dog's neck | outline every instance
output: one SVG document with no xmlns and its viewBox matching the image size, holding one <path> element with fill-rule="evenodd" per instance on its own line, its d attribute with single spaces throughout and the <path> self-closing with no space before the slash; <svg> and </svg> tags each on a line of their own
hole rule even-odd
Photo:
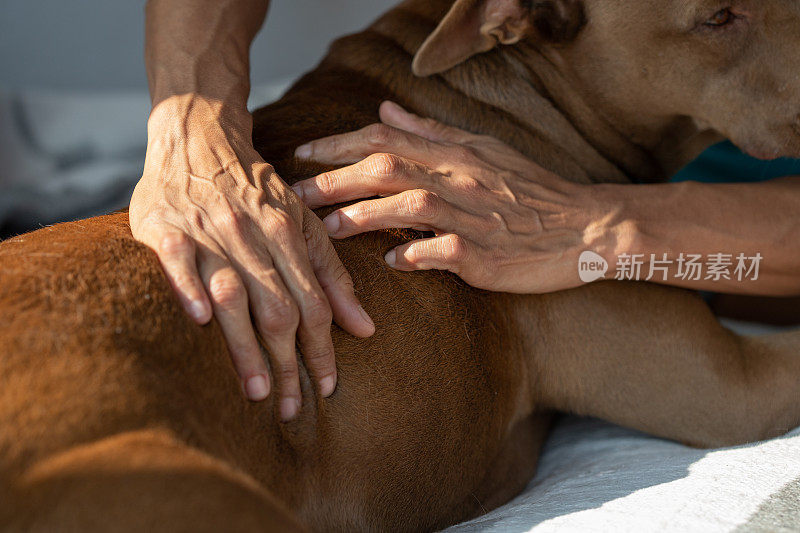
<svg viewBox="0 0 800 533">
<path fill-rule="evenodd" d="M 532 45 L 523 42 L 517 46 L 500 49 L 493 52 L 519 74 L 519 79 L 512 82 L 520 86 L 528 86 L 528 96 L 533 104 L 527 126 L 552 135 L 554 129 L 568 131 L 584 142 L 569 146 L 568 155 L 581 162 L 587 153 L 595 154 L 632 180 L 642 182 L 664 181 L 696 157 L 707 147 L 720 139 L 715 132 L 699 129 L 695 121 L 688 117 L 674 117 L 645 125 L 627 122 L 620 117 L 608 116 L 595 102 L 591 102 L 576 88 L 577 84 L 563 75 L 556 62 Z M 501 104 L 511 107 L 510 111 L 517 114 L 529 103 L 525 101 L 514 100 Z M 596 180 L 603 180 L 604 176 L 597 174 L 595 161 L 588 166 L 582 162 L 581 166 Z M 562 141 L 556 140 L 560 146 L 568 147 Z M 541 119 L 536 116 L 548 117 L 550 121 Z"/>
<path fill-rule="evenodd" d="M 495 136 L 518 149 L 545 167 L 569 179 L 579 181 L 644 182 L 663 181 L 719 138 L 713 133 L 699 130 L 694 122 L 687 118 L 677 118 L 646 129 L 617 122 L 589 103 L 562 74 L 557 66 L 532 45 L 524 42 L 515 46 L 505 47 L 475 57 L 445 73 L 415 82 L 416 86 L 400 96 L 408 106 L 422 114 L 465 129 Z M 370 29 L 402 46 L 410 59 L 453 2 L 447 0 L 408 0 L 376 22 Z M 480 120 L 476 115 L 479 107 L 495 111 L 496 120 Z M 417 96 L 432 93 L 442 97 L 424 99 Z M 420 91 L 419 87 L 426 84 L 437 91 Z M 467 105 L 446 105 L 453 100 Z"/>
</svg>

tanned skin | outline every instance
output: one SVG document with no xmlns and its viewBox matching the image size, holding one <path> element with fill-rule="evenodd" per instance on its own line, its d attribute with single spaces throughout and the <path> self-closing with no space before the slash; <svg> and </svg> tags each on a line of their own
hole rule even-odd
<svg viewBox="0 0 800 533">
<path fill-rule="evenodd" d="M 325 219 L 333 239 L 391 226 L 423 228 L 438 232 L 440 238 L 409 242 L 387 255 L 388 264 L 401 270 L 441 269 L 453 271 L 476 288 L 527 294 L 548 292 L 581 286 L 574 267 L 582 251 L 591 250 L 605 257 L 613 273 L 622 254 L 639 256 L 641 279 L 648 277 L 651 257 L 670 260 L 670 272 L 651 280 L 683 287 L 730 293 L 784 296 L 800 293 L 800 263 L 791 243 L 797 230 L 798 179 L 787 178 L 764 184 L 706 185 L 693 183 L 634 186 L 629 184 L 577 186 L 491 138 L 470 136 L 467 132 L 399 112 L 386 111 L 381 117 L 398 132 L 381 150 L 401 159 L 389 170 L 376 159 L 358 160 L 377 153 L 364 131 L 318 140 L 302 147 L 303 155 L 331 164 L 358 164 L 305 182 L 298 189 L 312 208 L 379 193 L 391 197 L 352 206 Z M 334 391 L 336 375 L 329 329 L 331 319 L 358 337 L 372 334 L 375 327 L 353 294 L 351 279 L 326 239 L 319 223 L 249 142 L 252 120 L 245 106 L 249 87 L 248 48 L 267 11 L 268 1 L 219 1 L 152 0 L 147 9 L 147 62 L 154 107 L 150 120 L 147 165 L 130 207 L 133 235 L 156 251 L 185 309 L 201 325 L 217 314 L 248 399 L 263 400 L 280 380 L 283 419 L 292 419 L 299 407 L 297 368 L 291 356 L 295 335 L 308 353 L 306 360 L 324 396 Z M 762 256 L 758 280 L 680 278 L 676 271 L 680 253 Z M 751 13 L 745 5 L 717 11 L 702 31 L 737 34 Z M 668 175 L 676 169 L 644 164 L 638 179 L 651 180 Z M 478 147 L 490 156 L 476 165 L 464 159 L 459 151 Z M 260 355 L 258 337 L 271 349 L 272 380 Z M 754 145 L 755 154 L 772 158 L 782 149 Z M 670 150 L 687 151 L 684 146 L 653 148 L 665 160 Z M 487 230 L 486 220 L 506 220 L 505 227 Z M 510 192 L 502 198 L 492 192 L 493 185 Z M 419 155 L 439 152 L 435 161 Z M 687 139 L 690 146 L 710 139 Z M 450 60 L 446 50 L 436 61 Z M 518 37 L 511 31 L 504 38 L 510 41 Z M 407 150 L 412 137 L 418 149 Z M 539 120 L 551 120 L 546 111 Z M 449 179 L 435 178 L 444 171 Z M 530 115 L 534 108 L 517 112 Z"/>
<path fill-rule="evenodd" d="M 281 393 L 281 415 L 286 421 L 298 414 L 301 402 L 295 347 L 297 338 L 306 354 L 304 361 L 325 397 L 335 391 L 336 373 L 330 330 L 332 318 L 349 333 L 362 337 L 371 335 L 375 328 L 353 293 L 352 281 L 337 257 L 320 221 L 252 147 L 252 118 L 246 107 L 249 90 L 249 47 L 266 14 L 269 3 L 263 0 L 154 0 L 147 3 L 147 65 L 153 108 L 148 124 L 148 146 L 144 174 L 133 195 L 129 212 L 134 236 L 155 250 L 184 308 L 200 324 L 208 323 L 213 313 L 222 328 L 247 397 L 262 401 L 272 389 L 257 337 L 269 348 L 272 379 Z"/>
</svg>

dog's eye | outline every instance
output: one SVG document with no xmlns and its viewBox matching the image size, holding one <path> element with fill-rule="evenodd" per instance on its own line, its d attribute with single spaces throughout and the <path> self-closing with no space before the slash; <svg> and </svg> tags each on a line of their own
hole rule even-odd
<svg viewBox="0 0 800 533">
<path fill-rule="evenodd" d="M 726 8 L 721 10 L 716 13 L 708 20 L 704 24 L 705 26 L 713 28 L 717 28 L 726 26 L 730 24 L 735 21 L 736 17 L 731 8 Z"/>
</svg>

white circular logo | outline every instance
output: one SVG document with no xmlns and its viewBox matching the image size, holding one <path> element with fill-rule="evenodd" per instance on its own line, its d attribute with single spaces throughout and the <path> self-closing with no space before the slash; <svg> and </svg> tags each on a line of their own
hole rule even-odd
<svg viewBox="0 0 800 533">
<path fill-rule="evenodd" d="M 604 278 L 608 268 L 608 263 L 603 257 L 596 253 L 591 251 L 584 251 L 580 256 L 579 260 L 578 271 L 580 279 L 585 283 L 590 283 Z"/>
</svg>

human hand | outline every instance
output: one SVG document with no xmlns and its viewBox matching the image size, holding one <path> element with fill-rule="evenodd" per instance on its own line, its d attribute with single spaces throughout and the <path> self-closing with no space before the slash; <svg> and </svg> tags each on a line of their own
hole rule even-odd
<svg viewBox="0 0 800 533">
<path fill-rule="evenodd" d="M 296 156 L 330 164 L 353 164 L 294 184 L 293 188 L 310 208 L 376 196 L 383 197 L 359 202 L 331 213 L 323 220 L 331 237 L 342 238 L 383 228 L 412 228 L 436 233 L 436 237 L 412 241 L 389 251 L 385 259 L 390 266 L 405 271 L 436 269 L 452 271 L 473 286 L 487 290 L 520 293 L 545 293 L 579 286 L 578 259 L 584 250 L 603 252 L 614 246 L 613 212 L 593 201 L 589 186 L 571 183 L 546 170 L 495 138 L 476 135 L 410 114 L 392 102 L 385 102 L 380 109 L 381 122 L 359 131 L 318 140 L 297 149 Z"/>
<path fill-rule="evenodd" d="M 224 334 L 245 394 L 252 400 L 266 399 L 272 387 L 256 334 L 256 330 L 269 350 L 271 373 L 280 393 L 280 414 L 285 421 L 295 417 L 302 403 L 294 340 L 299 339 L 305 364 L 324 397 L 330 395 L 336 387 L 336 372 L 330 328 L 332 320 L 355 336 L 366 337 L 374 333 L 374 326 L 354 294 L 352 281 L 336 254 L 322 224 L 251 146 L 252 119 L 247 112 L 234 112 L 218 102 L 184 94 L 158 103 L 148 122 L 149 139 L 144 171 L 131 200 L 130 217 L 133 236 L 156 251 L 168 278 L 186 311 L 201 325 L 216 316 Z"/>
</svg>

